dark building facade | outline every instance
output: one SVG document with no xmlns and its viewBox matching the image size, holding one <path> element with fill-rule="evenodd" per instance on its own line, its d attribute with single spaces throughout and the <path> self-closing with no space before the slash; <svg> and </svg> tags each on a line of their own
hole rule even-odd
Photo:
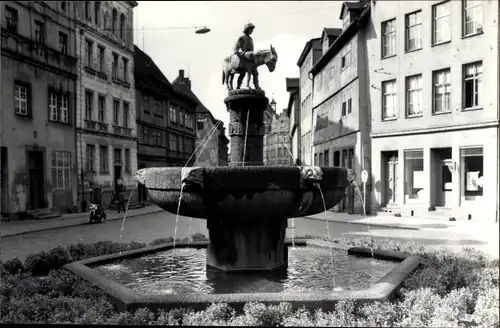
<svg viewBox="0 0 500 328">
<path fill-rule="evenodd" d="M 299 78 L 286 78 L 286 87 L 289 94 L 289 99 L 286 112 L 288 117 L 290 118 L 289 129 L 289 135 L 291 139 L 291 146 L 290 150 L 292 154 L 293 159 L 297 165 L 299 163 L 302 156 L 301 134 L 301 130 L 300 123 L 301 125 L 300 105 Z"/>
<path fill-rule="evenodd" d="M 137 47 L 135 47 L 135 62 L 136 100 L 137 112 L 136 119 L 138 131 L 137 152 L 138 168 L 174 166 L 185 166 L 189 159 L 191 164 L 195 158 L 190 156 L 194 152 L 195 138 L 195 118 L 194 114 L 197 104 L 194 100 L 183 93 L 179 93 L 163 74 L 150 57 Z M 146 191 L 141 189 L 138 194 L 141 202 L 147 200 Z"/>
<path fill-rule="evenodd" d="M 73 2 L 3 1 L 1 5 L 1 104 L 0 123 L 2 127 L 1 145 L 1 212 L 7 216 L 25 215 L 29 210 L 56 211 L 73 211 L 76 204 L 76 169 L 74 116 L 76 99 L 75 93 L 77 74 L 76 44 Z"/>
<path fill-rule="evenodd" d="M 196 153 L 193 157 L 196 166 L 228 166 L 228 145 L 229 141 L 225 133 L 225 129 L 222 121 L 215 119 L 210 111 L 202 103 L 191 89 L 191 82 L 189 78 L 184 75 L 184 70 L 180 70 L 179 75 L 173 82 L 175 88 L 180 92 L 196 101 L 197 104 L 195 113 L 196 125 Z"/>
</svg>

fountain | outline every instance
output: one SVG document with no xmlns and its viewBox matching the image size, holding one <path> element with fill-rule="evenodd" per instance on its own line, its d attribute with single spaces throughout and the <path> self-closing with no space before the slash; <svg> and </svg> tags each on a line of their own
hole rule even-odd
<svg viewBox="0 0 500 328">
<path fill-rule="evenodd" d="M 140 307 L 161 308 L 188 306 L 195 308 L 202 308 L 213 302 L 226 302 L 237 307 L 251 300 L 272 303 L 283 301 L 292 302 L 294 307 L 306 306 L 330 308 L 337 300 L 383 300 L 389 298 L 399 286 L 402 280 L 418 266 L 420 260 L 402 254 L 362 248 L 340 248 L 343 255 L 332 251 L 331 242 L 326 246 L 321 242 L 294 240 L 296 246 L 315 246 L 323 249 L 315 258 L 309 249 L 306 253 L 292 249 L 296 253 L 289 257 L 286 231 L 288 219 L 316 214 L 331 208 L 344 198 L 346 188 L 350 182 L 346 169 L 334 167 L 277 167 L 263 166 L 264 113 L 269 103 L 264 91 L 259 88 L 256 66 L 265 65 L 273 72 L 277 59 L 275 48 L 254 52 L 238 71 L 240 57 L 233 55 L 225 60 L 223 78 L 229 89 L 225 103 L 230 115 L 229 133 L 231 140 L 230 167 L 169 167 L 140 169 L 135 176 L 136 180 L 147 188 L 151 200 L 163 209 L 173 214 L 206 220 L 209 233 L 209 242 L 169 243 L 72 263 L 66 266 L 67 269 L 94 283 L 108 293 L 124 308 L 136 308 Z M 363 286 L 359 279 L 352 283 L 362 289 L 335 288 L 337 269 L 331 260 L 334 255 L 342 263 L 343 281 L 351 280 L 352 254 L 403 263 L 385 268 L 377 279 Z M 185 272 L 182 279 L 193 283 L 200 285 L 200 278 L 212 277 L 212 286 L 203 285 L 193 293 L 161 289 L 160 285 L 150 284 L 145 289 L 143 282 L 153 276 L 175 281 L 175 270 Z M 174 248 L 187 248 L 184 260 L 161 253 Z M 134 282 L 126 279 L 126 269 L 141 272 Z M 231 87 L 234 72 L 241 72 L 236 90 Z M 115 274 L 105 274 L 106 264 L 112 264 Z M 241 89 L 244 73 L 248 74 L 247 89 Z M 296 267 L 287 273 L 290 257 Z M 248 86 L 252 74 L 255 90 Z M 305 289 L 300 288 L 302 277 L 311 281 L 304 281 Z M 194 251 L 201 248 L 207 250 L 202 254 Z M 191 271 L 202 272 L 202 277 Z M 250 51 L 247 47 L 242 58 Z M 205 263 L 199 261 L 203 254 Z M 322 288 L 314 289 L 316 283 Z M 315 272 L 311 277 L 308 271 Z M 292 292 L 298 288 L 299 293 Z"/>
</svg>

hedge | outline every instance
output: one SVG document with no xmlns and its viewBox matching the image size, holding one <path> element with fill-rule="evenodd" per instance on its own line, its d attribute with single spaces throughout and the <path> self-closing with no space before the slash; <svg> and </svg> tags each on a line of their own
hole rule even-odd
<svg viewBox="0 0 500 328">
<path fill-rule="evenodd" d="M 480 251 L 464 248 L 460 253 L 411 243 L 402 244 L 392 241 L 376 241 L 368 239 L 342 239 L 350 245 L 377 247 L 421 255 L 425 264 L 405 281 L 395 301 L 357 306 L 349 302 L 341 302 L 329 312 L 319 310 L 312 312 L 302 309 L 293 311 L 288 303 L 268 307 L 261 303 L 247 303 L 242 313 L 237 313 L 225 303 L 213 304 L 205 310 L 196 312 L 188 309 L 152 312 L 144 308 L 133 313 L 116 311 L 107 295 L 87 282 L 60 267 L 72 261 L 147 246 L 143 243 L 124 244 L 109 242 L 100 242 L 93 244 L 79 244 L 58 247 L 48 252 L 42 252 L 29 256 L 24 263 L 16 259 L 0 263 L 0 323 L 97 324 L 151 325 L 213 325 L 278 326 L 318 326 L 425 327 L 499 327 L 499 259 L 491 261 Z M 173 240 L 173 238 L 154 240 L 151 245 Z M 192 236 L 192 240 L 205 240 L 205 236 L 198 234 Z"/>
</svg>

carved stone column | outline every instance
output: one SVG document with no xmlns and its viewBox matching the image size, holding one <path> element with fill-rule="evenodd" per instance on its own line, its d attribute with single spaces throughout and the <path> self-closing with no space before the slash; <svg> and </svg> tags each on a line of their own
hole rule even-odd
<svg viewBox="0 0 500 328">
<path fill-rule="evenodd" d="M 264 121 L 264 113 L 268 104 L 268 100 L 263 90 L 234 90 L 229 92 L 229 96 L 224 101 L 230 114 L 230 121 L 228 130 L 231 141 L 230 147 L 231 149 L 230 166 L 242 166 L 244 162 L 246 166 L 259 166 L 263 165 L 263 139 L 265 130 Z"/>
</svg>

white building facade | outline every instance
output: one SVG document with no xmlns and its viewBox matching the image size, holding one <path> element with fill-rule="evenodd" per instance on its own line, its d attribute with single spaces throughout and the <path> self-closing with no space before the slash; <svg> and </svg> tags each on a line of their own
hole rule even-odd
<svg viewBox="0 0 500 328">
<path fill-rule="evenodd" d="M 130 193 L 136 184 L 132 177 L 137 169 L 136 117 L 135 108 L 134 67 L 133 17 L 133 10 L 138 4 L 134 1 L 88 1 L 76 3 L 77 27 L 77 40 L 79 76 L 77 80 L 77 151 L 79 178 L 79 201 L 92 201 L 89 188 L 101 187 L 103 194 L 102 201 L 105 205 L 111 202 L 116 180 L 121 177 Z"/>
</svg>

